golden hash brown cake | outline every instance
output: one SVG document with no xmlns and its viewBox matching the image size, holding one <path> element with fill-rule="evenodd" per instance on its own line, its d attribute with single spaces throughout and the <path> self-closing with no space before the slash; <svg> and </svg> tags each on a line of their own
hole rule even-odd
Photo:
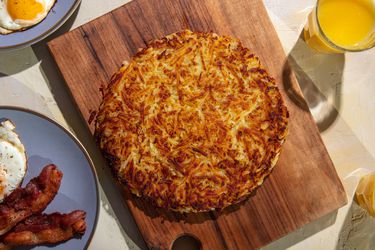
<svg viewBox="0 0 375 250">
<path fill-rule="evenodd" d="M 117 177 L 136 195 L 148 198 L 158 206 L 181 212 L 199 212 L 226 207 L 245 199 L 269 174 L 277 161 L 281 147 L 287 134 L 288 112 L 273 78 L 262 68 L 258 59 L 236 39 L 211 33 L 198 33 L 185 30 L 151 42 L 147 47 L 141 50 L 113 76 L 103 98 L 97 118 L 95 135 L 99 145 Z"/>
</svg>

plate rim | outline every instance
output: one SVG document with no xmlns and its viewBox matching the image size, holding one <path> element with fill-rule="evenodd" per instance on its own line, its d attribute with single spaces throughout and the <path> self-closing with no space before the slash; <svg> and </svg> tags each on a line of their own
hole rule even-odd
<svg viewBox="0 0 375 250">
<path fill-rule="evenodd" d="M 80 4 L 82 0 L 76 0 L 67 13 L 57 22 L 49 29 L 43 33 L 33 38 L 21 43 L 18 43 L 13 45 L 5 46 L 1 46 L 0 44 L 0 51 L 8 51 L 20 49 L 27 47 L 39 42 L 47 37 L 53 33 L 63 25 L 72 15 L 76 10 Z"/>
<path fill-rule="evenodd" d="M 88 249 L 88 245 L 89 246 L 96 231 L 100 212 L 100 201 L 99 182 L 97 173 L 92 160 L 89 154 L 83 145 L 77 137 L 70 131 L 62 125 L 53 119 L 37 111 L 27 108 L 19 106 L 4 105 L 0 105 L 0 110 L 5 110 L 5 109 L 24 112 L 30 114 L 34 115 L 51 123 L 59 128 L 73 140 L 80 149 L 84 155 L 90 166 L 92 172 L 94 176 L 95 187 L 96 193 L 96 212 L 94 221 L 93 228 L 85 245 L 84 249 Z"/>
</svg>

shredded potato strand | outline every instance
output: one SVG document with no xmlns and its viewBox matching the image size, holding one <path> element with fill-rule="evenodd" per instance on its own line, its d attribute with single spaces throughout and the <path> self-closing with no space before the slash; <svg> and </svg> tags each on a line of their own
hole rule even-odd
<svg viewBox="0 0 375 250">
<path fill-rule="evenodd" d="M 147 47 L 136 54 L 128 65 L 123 66 L 112 78 L 102 102 L 96 123 L 96 139 L 119 179 L 125 183 L 133 193 L 151 199 L 156 205 L 182 212 L 196 212 L 222 208 L 245 199 L 263 180 L 271 171 L 276 162 L 287 133 L 287 124 L 288 112 L 274 81 L 261 66 L 258 59 L 236 39 L 217 35 L 212 33 L 196 33 L 186 30 L 152 42 Z"/>
</svg>

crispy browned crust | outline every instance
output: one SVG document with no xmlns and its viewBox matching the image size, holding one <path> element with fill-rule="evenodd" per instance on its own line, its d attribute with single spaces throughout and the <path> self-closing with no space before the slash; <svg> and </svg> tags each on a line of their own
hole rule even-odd
<svg viewBox="0 0 375 250">
<path fill-rule="evenodd" d="M 182 212 L 199 212 L 225 207 L 243 200 L 258 186 L 271 171 L 277 161 L 281 147 L 287 134 L 288 112 L 273 78 L 262 68 L 258 59 L 236 39 L 209 33 L 197 33 L 186 30 L 151 42 L 133 57 L 129 64 L 123 66 L 113 77 L 105 92 L 97 118 L 95 136 L 98 143 L 118 179 L 127 185 L 134 194 L 149 198 L 158 206 Z"/>
</svg>

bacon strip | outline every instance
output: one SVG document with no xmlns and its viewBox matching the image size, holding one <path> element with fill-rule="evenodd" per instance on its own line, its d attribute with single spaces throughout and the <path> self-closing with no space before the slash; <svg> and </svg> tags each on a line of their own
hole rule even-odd
<svg viewBox="0 0 375 250">
<path fill-rule="evenodd" d="M 44 210 L 47 206 L 54 198 L 57 193 L 60 186 L 63 173 L 59 171 L 55 165 L 51 164 L 44 167 L 39 176 L 34 178 L 27 184 L 25 188 L 20 187 L 14 190 L 10 195 L 5 198 L 3 203 L 0 206 L 0 235 L 4 234 L 14 227 L 16 224 L 34 214 L 39 213 Z"/>
<path fill-rule="evenodd" d="M 52 244 L 68 240 L 76 236 L 80 236 L 84 234 L 86 229 L 86 225 L 85 221 L 86 213 L 81 210 L 76 210 L 68 214 L 62 214 L 58 213 L 34 215 L 19 224 L 3 237 L 2 241 L 6 247 L 10 247 L 30 245 L 48 244 Z"/>
</svg>

